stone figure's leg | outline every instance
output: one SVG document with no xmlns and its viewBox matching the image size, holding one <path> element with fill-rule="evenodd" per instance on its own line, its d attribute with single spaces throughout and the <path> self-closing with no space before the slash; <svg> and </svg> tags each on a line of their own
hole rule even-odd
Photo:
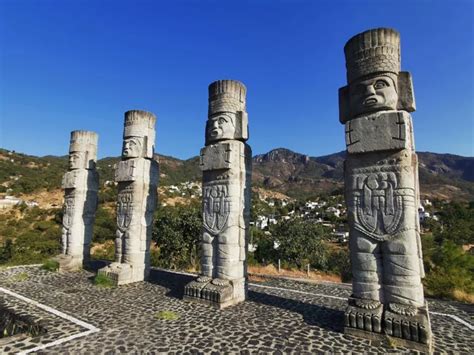
<svg viewBox="0 0 474 355">
<path fill-rule="evenodd" d="M 62 234 L 62 254 L 65 254 L 66 256 L 68 249 L 68 229 L 64 228 L 63 227 Z"/>
<path fill-rule="evenodd" d="M 119 230 L 116 231 L 115 248 L 115 262 L 120 263 L 122 262 L 123 250 L 123 239 L 124 233 L 123 233 Z"/>
<path fill-rule="evenodd" d="M 353 229 L 350 235 L 350 251 L 353 274 L 353 297 L 363 299 L 378 301 L 382 301 L 383 298 L 381 286 L 382 276 L 382 261 L 379 243 L 367 237 L 358 231 Z"/>
<path fill-rule="evenodd" d="M 84 237 L 83 254 L 83 260 L 87 263 L 90 259 L 90 253 L 91 241 L 93 233 L 93 220 L 92 223 L 87 224 L 86 223 L 84 227 L 85 229 Z"/>
<path fill-rule="evenodd" d="M 201 245 L 201 274 L 208 277 L 212 278 L 214 271 L 214 259 L 215 255 L 214 250 L 215 237 L 203 230 Z"/>
<path fill-rule="evenodd" d="M 384 281 L 384 291 L 386 306 L 384 313 L 384 326 L 386 334 L 396 337 L 427 344 L 430 342 L 431 332 L 428 311 L 424 304 L 423 287 L 421 281 L 416 229 L 406 231 L 401 232 L 396 239 L 386 242 L 383 246 L 384 270 L 385 268 Z"/>
<path fill-rule="evenodd" d="M 237 226 L 231 226 L 219 235 L 218 238 L 216 264 L 216 278 L 223 279 L 229 280 L 244 278 L 244 270 L 242 261 L 240 260 L 241 256 L 240 239 L 240 228 Z"/>
<path fill-rule="evenodd" d="M 383 297 L 381 288 L 382 272 L 382 262 L 379 242 L 372 240 L 353 228 L 350 235 L 350 249 L 353 274 L 353 294 L 349 301 L 349 305 L 345 312 L 345 330 L 351 332 L 352 329 L 377 333 L 382 333 L 382 322 L 383 308 L 381 302 Z"/>
<path fill-rule="evenodd" d="M 417 307 L 423 306 L 424 302 L 423 288 L 420 275 L 420 269 L 416 230 L 409 230 L 403 232 L 393 240 L 385 242 L 382 247 L 383 253 L 383 266 L 385 271 L 383 280 L 385 303 L 393 303 L 409 305 Z"/>
</svg>

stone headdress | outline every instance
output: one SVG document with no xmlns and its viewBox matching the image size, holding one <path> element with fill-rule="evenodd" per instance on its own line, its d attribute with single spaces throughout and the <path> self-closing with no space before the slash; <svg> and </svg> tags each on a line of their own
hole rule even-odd
<svg viewBox="0 0 474 355">
<path fill-rule="evenodd" d="M 85 153 L 85 168 L 90 169 L 94 168 L 97 158 L 97 153 L 98 137 L 97 133 L 90 131 L 77 130 L 71 132 L 69 151 L 70 154 L 74 152 L 81 152 Z"/>
<path fill-rule="evenodd" d="M 143 157 L 149 158 L 153 158 L 155 139 L 155 130 L 156 116 L 150 112 L 138 110 L 131 110 L 126 112 L 125 113 L 124 133 L 123 136 L 124 139 L 132 137 L 139 137 L 143 138 Z"/>
</svg>

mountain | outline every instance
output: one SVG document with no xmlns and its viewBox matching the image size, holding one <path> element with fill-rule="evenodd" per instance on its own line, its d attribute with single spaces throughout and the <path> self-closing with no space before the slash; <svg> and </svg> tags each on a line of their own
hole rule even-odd
<svg viewBox="0 0 474 355">
<path fill-rule="evenodd" d="M 253 175 L 254 183 L 260 184 L 264 187 L 277 190 L 293 197 L 301 197 L 309 194 L 326 193 L 342 190 L 343 186 L 343 165 L 345 157 L 345 151 L 325 156 L 311 157 L 282 148 L 280 148 L 261 155 L 254 156 Z M 474 200 L 474 157 L 465 157 L 449 154 L 441 154 L 426 152 L 417 152 L 419 160 L 419 172 L 421 192 L 422 197 L 429 198 L 437 198 L 445 200 Z"/>
<path fill-rule="evenodd" d="M 345 157 L 345 152 L 318 157 L 312 157 L 283 148 L 279 148 L 253 157 L 253 182 L 254 186 L 282 193 L 295 198 L 308 198 L 323 194 L 343 193 L 343 164 Z M 422 196 L 428 198 L 438 198 L 448 200 L 474 200 L 474 158 L 447 154 L 439 154 L 427 152 L 418 152 L 420 173 L 420 183 Z M 53 156 L 37 157 L 0 149 L 0 193 L 11 189 L 13 193 L 29 193 L 42 188 L 50 190 L 59 188 L 62 176 L 67 167 L 67 156 L 57 157 Z M 155 159 L 160 162 L 160 185 L 169 185 L 183 182 L 200 180 L 199 157 L 183 160 L 168 156 L 156 155 Z M 114 164 L 119 161 L 120 157 L 108 157 L 99 160 L 97 165 L 103 183 L 114 179 Z"/>
</svg>

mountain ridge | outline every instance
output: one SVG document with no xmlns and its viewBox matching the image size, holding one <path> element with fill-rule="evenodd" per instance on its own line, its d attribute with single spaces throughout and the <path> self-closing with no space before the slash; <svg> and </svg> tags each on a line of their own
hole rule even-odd
<svg viewBox="0 0 474 355">
<path fill-rule="evenodd" d="M 345 151 L 338 152 L 322 156 L 311 156 L 280 147 L 263 154 L 258 154 L 253 157 L 253 185 L 259 187 L 283 193 L 294 198 L 309 198 L 323 194 L 343 193 L 343 167 L 345 156 Z M 417 152 L 419 159 L 420 182 L 422 197 L 461 200 L 474 200 L 474 157 L 465 157 L 449 153 L 445 154 L 428 152 Z M 0 148 L 0 186 L 6 188 L 10 180 L 14 180 L 13 185 L 19 184 L 34 178 L 31 169 L 35 169 L 35 175 L 40 170 L 51 183 L 45 187 L 59 187 L 60 180 L 67 166 L 67 156 L 56 156 L 50 155 L 39 157 L 13 152 Z M 199 181 L 201 177 L 198 156 L 183 160 L 175 157 L 156 154 L 156 158 L 160 163 L 160 185 L 166 185 L 177 184 L 186 181 Z M 113 179 L 114 175 L 113 166 L 121 157 L 106 157 L 98 160 L 97 166 L 101 176 L 101 183 Z M 28 189 L 30 184 L 25 184 L 24 188 Z"/>
</svg>

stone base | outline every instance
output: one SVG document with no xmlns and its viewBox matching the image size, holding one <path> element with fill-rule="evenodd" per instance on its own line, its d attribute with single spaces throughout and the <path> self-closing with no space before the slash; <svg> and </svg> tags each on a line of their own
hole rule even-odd
<svg viewBox="0 0 474 355">
<path fill-rule="evenodd" d="M 98 275 L 102 274 L 106 276 L 113 282 L 115 286 L 144 281 L 146 279 L 146 275 L 143 269 L 139 270 L 135 268 L 130 264 L 115 262 L 103 268 L 98 270 Z"/>
<path fill-rule="evenodd" d="M 375 307 L 375 302 L 371 307 L 368 301 L 365 305 L 359 300 L 350 297 L 348 306 L 345 312 L 345 320 L 344 333 L 372 340 L 393 344 L 428 353 L 432 352 L 432 340 L 429 316 L 427 304 L 423 307 L 417 308 L 414 314 L 400 314 L 396 312 L 388 305 Z"/>
<path fill-rule="evenodd" d="M 430 347 L 432 342 L 432 336 L 429 315 L 427 302 L 424 307 L 420 307 L 416 309 L 416 314 L 412 315 L 400 314 L 390 309 L 390 307 L 386 308 L 384 314 L 384 328 L 387 335 L 402 339 L 419 344 L 425 344 L 426 347 Z"/>
<path fill-rule="evenodd" d="M 199 276 L 196 280 L 192 281 L 185 286 L 183 299 L 189 301 L 193 301 L 209 305 L 218 309 L 222 309 L 232 305 L 238 304 L 246 299 L 246 286 L 245 279 L 230 280 L 214 279 L 202 276 Z"/>
<path fill-rule="evenodd" d="M 416 350 L 422 352 L 431 354 L 433 351 L 432 344 L 425 344 L 396 337 L 390 336 L 386 334 L 380 333 L 375 333 L 358 329 L 348 327 L 344 327 L 344 333 L 350 335 L 362 338 L 368 339 L 374 342 L 372 345 L 376 345 L 384 344 L 389 347 L 404 347 L 410 349 Z M 375 344 L 375 342 L 376 342 L 380 344 Z"/>
<path fill-rule="evenodd" d="M 83 259 L 78 257 L 74 257 L 69 255 L 62 254 L 55 257 L 54 260 L 58 262 L 59 264 L 59 272 L 74 272 L 79 271 L 83 269 Z"/>
</svg>

